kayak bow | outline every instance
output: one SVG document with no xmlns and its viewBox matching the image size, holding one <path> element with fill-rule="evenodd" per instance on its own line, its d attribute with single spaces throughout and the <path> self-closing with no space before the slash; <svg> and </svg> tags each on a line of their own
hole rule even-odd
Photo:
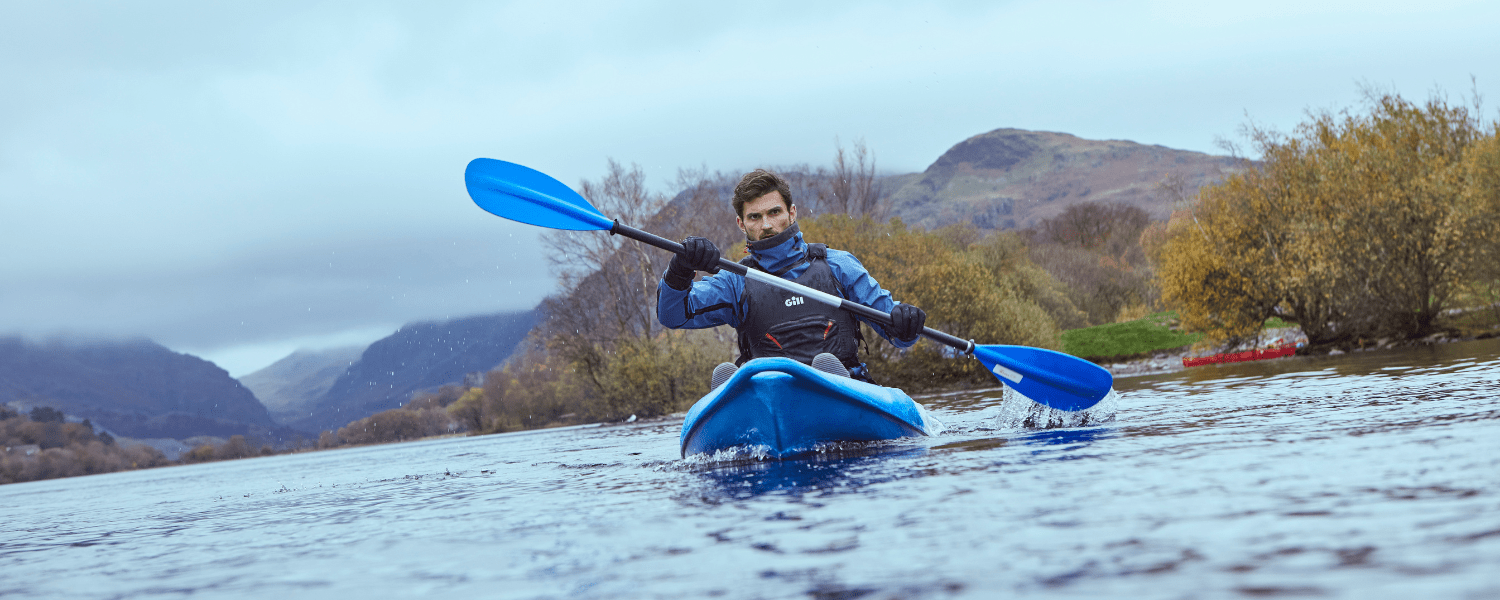
<svg viewBox="0 0 1500 600">
<path fill-rule="evenodd" d="M 682 457 L 737 447 L 764 448 L 768 456 L 778 459 L 815 450 L 818 444 L 845 441 L 871 441 L 932 435 L 935 424 L 930 424 L 921 407 L 903 391 L 825 373 L 788 358 L 758 358 L 745 363 L 728 381 L 696 402 L 685 418 L 680 440 Z"/>
</svg>

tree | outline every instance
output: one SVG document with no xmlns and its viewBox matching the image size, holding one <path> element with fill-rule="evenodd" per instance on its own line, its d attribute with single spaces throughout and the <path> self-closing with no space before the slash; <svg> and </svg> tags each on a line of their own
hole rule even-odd
<svg viewBox="0 0 1500 600">
<path fill-rule="evenodd" d="M 982 244 L 962 245 L 970 237 L 950 230 L 941 234 L 907 228 L 898 218 L 881 225 L 868 218 L 854 219 L 845 215 L 827 214 L 803 222 L 806 239 L 855 254 L 881 286 L 890 291 L 896 300 L 922 307 L 928 314 L 928 325 L 959 337 L 986 343 L 1014 344 L 1053 348 L 1060 348 L 1060 334 L 1053 319 L 1025 293 L 1006 263 L 1006 241 L 997 241 L 993 247 Z M 873 374 L 882 384 L 919 390 L 962 383 L 988 382 L 989 375 L 977 361 L 959 359 L 952 350 L 927 340 L 906 351 L 898 350 L 866 329 L 866 355 Z M 1025 259 L 1012 253 L 1008 260 L 1019 262 Z"/>
<path fill-rule="evenodd" d="M 445 409 L 449 415 L 458 420 L 470 431 L 482 431 L 485 424 L 483 420 L 484 412 L 484 388 L 471 388 Z"/>
<path fill-rule="evenodd" d="M 1070 310 L 1050 310 L 1066 329 L 1112 322 L 1128 307 L 1142 308 L 1155 302 L 1157 294 L 1153 286 L 1152 266 L 1142 246 L 1143 235 L 1151 223 L 1149 213 L 1138 207 L 1120 203 L 1085 202 L 1069 206 L 1056 216 L 1043 220 L 1025 233 L 1030 241 L 1030 258 L 1064 285 L 1067 298 L 1074 309 L 1081 310 L 1087 316 L 1082 322 L 1065 316 Z"/>
<path fill-rule="evenodd" d="M 339 439 L 348 444 L 368 444 L 400 441 L 416 439 L 423 437 L 420 415 L 415 411 L 400 409 L 390 409 L 353 422 L 339 430 L 337 434 Z"/>
<path fill-rule="evenodd" d="M 29 414 L 31 420 L 40 423 L 63 423 L 65 420 L 65 415 L 60 411 L 51 407 L 39 406 L 32 409 Z"/>
<path fill-rule="evenodd" d="M 570 330 L 584 342 L 608 341 L 622 336 L 650 334 L 656 326 L 653 311 L 658 262 L 664 268 L 658 252 L 625 238 L 594 231 L 552 231 L 544 234 L 544 242 L 551 251 L 549 260 L 558 273 L 562 291 L 561 298 L 551 299 L 544 305 L 549 321 L 559 318 L 568 319 L 557 329 Z M 583 181 L 578 192 L 604 213 L 628 224 L 644 224 L 663 207 L 666 198 L 648 191 L 644 172 L 635 164 L 628 169 L 611 158 L 605 177 L 598 181 Z"/>
<path fill-rule="evenodd" d="M 820 195 L 820 209 L 826 213 L 841 213 L 856 218 L 867 217 L 875 221 L 881 221 L 888 210 L 887 199 L 883 186 L 876 176 L 876 160 L 862 138 L 854 141 L 852 151 L 846 152 L 841 142 L 835 140 L 835 155 L 826 193 Z"/>
<path fill-rule="evenodd" d="M 673 255 L 627 239 L 595 232 L 568 232 L 553 234 L 547 241 L 556 250 L 563 290 L 543 302 L 546 318 L 531 343 L 536 355 L 531 367 L 561 363 L 577 375 L 583 387 L 569 390 L 584 395 L 593 403 L 590 412 L 605 420 L 675 410 L 693 399 L 686 396 L 688 390 L 706 391 L 706 374 L 716 362 L 733 358 L 733 336 L 722 331 L 691 334 L 691 345 L 702 352 L 688 357 L 682 354 L 685 333 L 666 332 L 655 316 L 657 282 Z M 645 190 L 645 174 L 637 167 L 628 170 L 611 160 L 609 173 L 599 182 L 584 182 L 581 193 L 605 213 L 672 239 L 699 234 L 726 248 L 744 235 L 737 230 L 729 199 L 720 193 L 732 179 L 721 174 L 711 176 L 704 170 L 678 172 L 678 187 L 684 191 L 670 202 Z M 492 398 L 483 429 L 540 426 L 536 415 L 557 415 L 577 411 L 528 410 L 523 421 L 513 421 L 519 414 L 504 406 L 525 400 L 526 405 L 555 407 L 571 404 L 511 389 Z M 659 367 L 649 376 L 641 364 Z M 554 372 L 552 382 L 560 381 Z"/>
<path fill-rule="evenodd" d="M 1056 216 L 1042 221 L 1037 227 L 1037 236 L 1047 242 L 1101 251 L 1107 254 L 1119 256 L 1127 252 L 1132 245 L 1136 244 L 1141 232 L 1150 222 L 1149 214 L 1139 207 L 1120 203 L 1084 202 L 1069 206 Z"/>
<path fill-rule="evenodd" d="M 1500 133 L 1493 132 L 1480 138 L 1466 154 L 1463 167 L 1464 193 L 1468 196 L 1467 202 L 1478 207 L 1488 207 L 1492 214 L 1500 210 Z M 1500 322 L 1500 242 L 1487 244 L 1476 244 L 1475 250 L 1480 253 L 1475 259 L 1476 266 L 1466 286 L 1466 290 L 1474 301 L 1490 306 L 1496 320 Z"/>
<path fill-rule="evenodd" d="M 251 447 L 244 435 L 232 435 L 225 443 L 215 450 L 215 458 L 220 459 L 235 459 L 247 457 L 252 455 Z"/>
<path fill-rule="evenodd" d="M 1228 341 L 1252 334 L 1268 316 L 1297 322 L 1314 344 L 1350 343 L 1381 337 L 1421 337 L 1431 332 L 1461 285 L 1471 280 L 1500 233 L 1493 193 L 1486 190 L 1484 162 L 1467 154 L 1486 136 L 1476 110 L 1452 105 L 1437 96 L 1420 106 L 1391 94 L 1367 93 L 1367 114 L 1316 112 L 1289 137 L 1249 126 L 1246 131 L 1264 157 L 1260 166 L 1201 190 L 1196 204 L 1170 224 L 1159 275 L 1165 300 L 1180 308 L 1185 325 Z"/>
</svg>

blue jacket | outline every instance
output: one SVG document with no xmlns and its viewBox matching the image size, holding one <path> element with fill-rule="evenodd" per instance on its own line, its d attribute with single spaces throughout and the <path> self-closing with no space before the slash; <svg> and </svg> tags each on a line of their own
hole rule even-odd
<svg viewBox="0 0 1500 600">
<path fill-rule="evenodd" d="M 689 290 L 675 290 L 663 280 L 658 283 L 658 320 L 664 326 L 675 329 L 699 329 L 725 325 L 738 328 L 745 313 L 743 276 L 722 272 L 693 283 Z M 845 299 L 889 313 L 896 304 L 888 291 L 883 289 L 854 256 L 847 252 L 829 248 L 826 260 L 842 288 Z M 807 270 L 806 253 L 807 245 L 798 229 L 782 243 L 766 249 L 752 250 L 752 254 L 764 269 L 773 273 L 795 264 L 783 277 L 794 282 Z M 878 334 L 900 349 L 915 345 L 916 339 L 904 342 L 893 338 L 879 324 L 858 316 Z"/>
</svg>

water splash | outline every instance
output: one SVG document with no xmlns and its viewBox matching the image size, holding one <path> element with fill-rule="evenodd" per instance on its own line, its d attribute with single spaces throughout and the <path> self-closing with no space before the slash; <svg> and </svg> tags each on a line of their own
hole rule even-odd
<svg viewBox="0 0 1500 600">
<path fill-rule="evenodd" d="M 672 470 L 697 471 L 730 467 L 737 467 L 768 462 L 781 462 L 773 457 L 769 446 L 761 445 L 748 446 L 742 445 L 718 450 L 710 453 L 699 453 L 691 455 L 668 467 Z M 816 443 L 803 451 L 795 452 L 784 457 L 790 460 L 831 460 L 885 453 L 892 448 L 908 448 L 913 438 L 896 438 L 885 440 L 851 441 L 829 441 Z M 933 416 L 928 422 L 940 432 L 944 425 Z"/>
<path fill-rule="evenodd" d="M 742 445 L 722 449 L 709 453 L 698 453 L 690 455 L 682 459 L 679 466 L 689 469 L 720 466 L 748 462 L 758 462 L 768 460 L 771 456 L 771 447 L 764 445 Z"/>
<path fill-rule="evenodd" d="M 1014 429 L 1046 429 L 1089 426 L 1114 421 L 1118 405 L 1118 393 L 1112 389 L 1099 403 L 1088 409 L 1081 411 L 1065 411 L 1054 409 L 1034 401 L 1009 387 L 1005 387 L 995 424 L 997 429 L 1007 430 Z"/>
<path fill-rule="evenodd" d="M 914 403 L 922 419 L 923 427 L 929 435 L 934 436 L 939 435 L 947 430 L 947 426 L 921 403 Z"/>
</svg>

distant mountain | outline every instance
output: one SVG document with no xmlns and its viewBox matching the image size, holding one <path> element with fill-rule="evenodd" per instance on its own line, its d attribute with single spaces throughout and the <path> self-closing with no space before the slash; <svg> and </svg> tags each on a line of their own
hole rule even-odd
<svg viewBox="0 0 1500 600">
<path fill-rule="evenodd" d="M 332 387 L 338 378 L 359 360 L 366 346 L 319 350 L 300 350 L 258 371 L 240 377 L 239 381 L 253 392 L 277 422 L 285 423 L 310 414 L 311 409 Z"/>
<path fill-rule="evenodd" d="M 487 371 L 501 364 L 538 321 L 538 312 L 533 310 L 405 326 L 392 335 L 369 345 L 357 362 L 345 370 L 322 397 L 307 407 L 308 414 L 287 422 L 291 427 L 310 432 L 336 429 L 360 418 L 403 405 L 414 392 L 462 382 L 467 374 Z"/>
<path fill-rule="evenodd" d="M 177 353 L 148 340 L 113 342 L 34 342 L 14 337 L 0 338 L 0 403 L 17 402 L 26 406 L 50 406 L 70 415 L 86 418 L 116 434 L 137 438 L 185 438 L 201 435 L 225 437 L 240 434 L 268 442 L 280 441 L 292 432 L 278 427 L 253 393 L 214 364 L 191 355 Z"/>
<path fill-rule="evenodd" d="M 1091 201 L 1118 202 L 1143 208 L 1154 218 L 1167 218 L 1173 209 L 1173 200 L 1158 190 L 1158 184 L 1172 174 L 1180 177 L 1189 196 L 1200 187 L 1242 170 L 1239 162 L 1232 158 L 1118 140 L 1086 140 L 1069 134 L 1015 129 L 999 129 L 964 140 L 948 150 L 922 173 L 885 178 L 886 189 L 896 188 L 891 197 L 893 213 L 907 223 L 933 228 L 967 221 L 982 229 L 1025 228 L 1056 215 L 1072 204 Z"/>
</svg>

